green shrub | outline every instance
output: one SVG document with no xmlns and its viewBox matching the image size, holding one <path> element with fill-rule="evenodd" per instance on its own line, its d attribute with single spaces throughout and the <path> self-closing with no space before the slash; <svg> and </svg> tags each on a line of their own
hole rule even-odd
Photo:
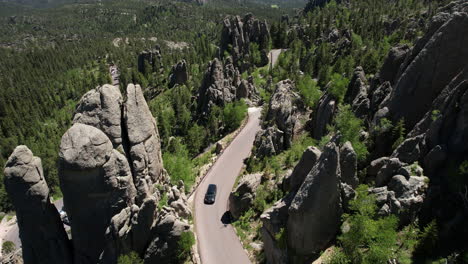
<svg viewBox="0 0 468 264">
<path fill-rule="evenodd" d="M 227 104 L 226 105 L 223 110 L 223 119 L 227 132 L 230 132 L 236 129 L 240 126 L 242 121 L 246 116 L 247 112 L 247 108 L 248 108 L 245 102 L 241 100 L 241 101 L 236 102 Z"/>
<path fill-rule="evenodd" d="M 5 241 L 4 243 L 3 241 L 2 248 L 2 253 L 4 254 L 8 254 L 13 252 L 16 248 L 15 244 L 11 241 Z"/>
<path fill-rule="evenodd" d="M 395 139 L 395 141 L 392 147 L 392 149 L 396 149 L 400 144 L 404 142 L 406 133 L 405 123 L 404 119 L 400 119 L 396 125 L 393 130 L 393 135 Z"/>
<path fill-rule="evenodd" d="M 172 139 L 172 142 L 167 151 L 163 153 L 163 158 L 164 166 L 171 178 L 172 183 L 175 184 L 181 180 L 184 182 L 187 192 L 193 184 L 195 180 L 195 176 L 192 170 L 193 166 L 192 162 L 189 156 L 188 150 L 187 150 L 185 145 L 182 144 L 178 138 Z"/>
<path fill-rule="evenodd" d="M 168 205 L 168 198 L 167 193 L 163 193 L 162 197 L 161 198 L 158 203 L 158 208 L 160 211 L 163 207 Z"/>
<path fill-rule="evenodd" d="M 287 233 L 285 228 L 281 228 L 279 232 L 276 234 L 275 235 L 275 239 L 277 244 L 280 249 L 286 249 L 287 247 Z"/>
<path fill-rule="evenodd" d="M 132 251 L 128 254 L 119 256 L 117 264 L 143 264 L 143 260 L 139 257 L 137 253 Z"/>
<path fill-rule="evenodd" d="M 191 231 L 187 231 L 182 233 L 180 238 L 178 242 L 178 246 L 176 252 L 177 259 L 182 263 L 190 257 L 191 249 L 192 247 L 195 243 L 195 239 L 194 235 Z"/>
<path fill-rule="evenodd" d="M 349 80 L 341 75 L 337 73 L 334 73 L 331 77 L 331 85 L 328 90 L 330 93 L 336 97 L 339 103 L 343 102 L 348 86 L 349 82 Z"/>
<path fill-rule="evenodd" d="M 319 87 L 318 86 L 316 81 L 312 79 L 309 75 L 306 75 L 298 81 L 297 87 L 306 105 L 311 108 L 314 108 L 316 104 L 319 100 L 322 94 Z"/>
<path fill-rule="evenodd" d="M 393 248 L 397 241 L 397 232 L 396 232 L 398 221 L 395 216 L 391 216 L 380 218 L 376 218 L 376 201 L 374 195 L 368 194 L 368 186 L 364 185 L 360 185 L 356 190 L 356 199 L 350 202 L 350 208 L 352 214 L 343 216 L 350 226 L 350 230 L 339 236 L 338 240 L 344 254 L 339 253 L 332 256 L 328 263 L 348 263 L 348 259 L 350 263 L 387 263 L 388 259 L 392 256 Z"/>
<path fill-rule="evenodd" d="M 339 131 L 342 136 L 342 142 L 350 141 L 356 153 L 359 160 L 364 160 L 368 154 L 368 151 L 365 143 L 360 140 L 360 132 L 364 129 L 363 125 L 363 121 L 355 116 L 351 110 L 349 104 L 344 106 L 340 107 L 339 112 L 335 119 L 335 126 L 331 130 Z"/>
</svg>

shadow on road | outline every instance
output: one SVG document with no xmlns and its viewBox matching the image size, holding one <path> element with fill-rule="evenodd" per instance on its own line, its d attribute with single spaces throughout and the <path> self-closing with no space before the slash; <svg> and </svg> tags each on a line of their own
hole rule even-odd
<svg viewBox="0 0 468 264">
<path fill-rule="evenodd" d="M 222 215 L 221 220 L 221 221 L 224 225 L 231 224 L 233 222 L 233 218 L 230 212 L 231 211 L 227 211 Z"/>
</svg>

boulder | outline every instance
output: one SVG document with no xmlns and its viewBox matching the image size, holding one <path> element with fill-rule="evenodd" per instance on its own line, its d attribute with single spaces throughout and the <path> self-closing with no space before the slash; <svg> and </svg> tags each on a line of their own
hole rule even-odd
<svg viewBox="0 0 468 264">
<path fill-rule="evenodd" d="M 187 68 L 187 64 L 185 60 L 182 60 L 172 67 L 171 72 L 169 78 L 169 87 L 171 88 L 175 86 L 176 85 L 182 85 L 187 83 L 189 77 Z"/>
<path fill-rule="evenodd" d="M 300 160 L 294 168 L 293 172 L 283 180 L 283 188 L 285 191 L 296 192 L 300 187 L 309 173 L 320 157 L 321 151 L 316 147 L 311 146 L 306 149 L 302 155 Z"/>
<path fill-rule="evenodd" d="M 262 174 L 258 173 L 259 174 L 252 174 L 244 175 L 241 179 L 238 185 L 233 192 L 230 193 L 229 198 L 229 211 L 236 220 L 238 218 L 249 209 L 253 204 L 254 199 L 256 194 L 255 193 L 261 182 Z"/>
<path fill-rule="evenodd" d="M 289 214 L 287 222 L 287 235 L 289 248 L 299 256 L 309 256 L 319 252 L 327 247 L 331 240 L 334 239 L 340 227 L 342 211 L 340 185 L 339 149 L 334 142 L 330 142 L 325 147 L 321 156 L 306 178 L 302 185 L 295 196 L 288 210 Z"/>
<path fill-rule="evenodd" d="M 392 158 L 385 161 L 381 168 L 378 172 L 376 176 L 375 183 L 376 187 L 380 187 L 385 185 L 388 184 L 388 183 L 392 176 L 396 174 L 405 164 L 402 163 L 399 159 L 395 158 Z"/>
<path fill-rule="evenodd" d="M 121 126 L 122 114 L 121 110 L 123 101 L 122 96 L 118 87 L 106 84 L 91 90 L 82 97 L 76 109 L 73 119 L 74 124 L 79 123 L 89 125 L 98 128 L 108 136 L 115 148 L 116 148 L 122 144 L 122 130 Z"/>
<path fill-rule="evenodd" d="M 71 244 L 65 231 L 57 209 L 50 201 L 49 189 L 44 177 L 41 159 L 34 156 L 32 152 L 25 146 L 18 146 L 11 155 L 5 165 L 4 184 L 9 197 L 15 207 L 22 249 L 23 261 L 26 264 L 46 264 L 73 263 L 73 257 Z"/>
</svg>

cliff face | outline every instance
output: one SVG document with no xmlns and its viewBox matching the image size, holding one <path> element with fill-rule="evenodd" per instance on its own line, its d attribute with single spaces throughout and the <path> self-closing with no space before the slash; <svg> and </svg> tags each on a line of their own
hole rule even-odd
<svg viewBox="0 0 468 264">
<path fill-rule="evenodd" d="M 189 231 L 190 227 L 186 219 L 191 213 L 188 207 L 183 185 L 171 187 L 168 176 L 163 166 L 159 136 L 156 122 L 147 105 L 139 85 L 128 84 L 125 102 L 117 86 L 106 85 L 93 89 L 83 96 L 78 105 L 73 120 L 73 125 L 62 137 L 59 155 L 59 174 L 61 187 L 64 197 L 64 204 L 71 223 L 72 237 L 72 246 L 66 235 L 56 209 L 49 201 L 47 185 L 42 174 L 40 162 L 26 147 L 20 146 L 13 154 L 5 170 L 7 187 L 10 197 L 14 200 L 18 215 L 21 237 L 24 247 L 23 253 L 25 263 L 116 263 L 119 256 L 134 251 L 149 264 L 155 259 L 170 261 L 176 259 L 175 251 L 169 249 L 177 246 L 177 241 L 183 233 Z M 163 194 L 169 197 L 168 205 L 158 210 L 158 204 Z M 40 219 L 42 227 L 39 231 L 31 228 L 35 219 Z M 52 243 L 46 244 L 38 240 L 48 238 Z M 33 207 L 25 201 L 38 204 Z"/>
<path fill-rule="evenodd" d="M 41 264 L 52 263 L 56 264 L 63 263 L 72 263 L 72 248 L 59 215 L 55 207 L 50 201 L 49 190 L 43 174 L 41 159 L 34 156 L 32 152 L 25 146 L 18 146 L 11 155 L 6 164 L 5 169 L 5 186 L 9 196 L 15 206 L 22 246 L 23 259 L 24 263 L 36 263 Z"/>
<path fill-rule="evenodd" d="M 407 225 L 416 218 L 424 223 L 437 219 L 439 242 L 449 248 L 463 248 L 467 244 L 462 242 L 467 233 L 463 223 L 468 217 L 466 210 L 466 197 L 463 193 L 467 183 L 464 172 L 456 172 L 468 155 L 468 149 L 465 143 L 468 139 L 468 45 L 468 4 L 464 1 L 455 1 L 439 11 L 430 24 L 426 33 L 412 48 L 403 44 L 392 48 L 379 72 L 368 80 L 361 67 L 356 68 L 344 99 L 356 116 L 362 119 L 370 134 L 362 137 L 371 137 L 373 144 L 370 148 L 370 158 L 358 162 L 352 146 L 349 142 L 340 142 L 340 135 L 335 135 L 322 152 L 308 149 L 290 175 L 286 175 L 282 186 L 290 193 L 260 216 L 263 223 L 262 234 L 266 258 L 269 263 L 294 263 L 292 256 L 307 259 L 327 248 L 339 232 L 342 213 L 349 210 L 348 203 L 354 196 L 356 187 L 360 182 L 374 185 L 367 190 L 376 196 L 378 216 L 394 215 L 398 217 L 400 225 Z M 326 125 L 331 124 L 337 111 L 333 97 L 326 92 L 320 100 L 312 117 L 312 135 L 318 139 L 327 134 Z M 379 128 L 383 121 L 394 123 L 404 119 L 404 125 L 409 132 L 400 144 L 395 145 L 389 132 Z M 287 232 L 287 246 L 277 240 L 283 229 Z M 364 173 L 358 178 L 356 173 L 358 169 Z"/>
</svg>

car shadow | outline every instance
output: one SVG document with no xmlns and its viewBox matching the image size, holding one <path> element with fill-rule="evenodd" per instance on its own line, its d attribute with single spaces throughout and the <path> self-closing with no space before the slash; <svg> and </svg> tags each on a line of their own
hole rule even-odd
<svg viewBox="0 0 468 264">
<path fill-rule="evenodd" d="M 230 223 L 234 222 L 234 220 L 231 213 L 229 212 L 231 211 L 227 211 L 222 215 L 221 220 L 221 222 L 225 225 L 232 224 Z"/>
</svg>

